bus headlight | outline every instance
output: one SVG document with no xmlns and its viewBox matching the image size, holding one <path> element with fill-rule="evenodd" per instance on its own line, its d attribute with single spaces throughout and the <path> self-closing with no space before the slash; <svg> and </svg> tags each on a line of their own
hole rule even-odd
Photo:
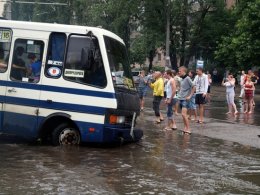
<svg viewBox="0 0 260 195">
<path fill-rule="evenodd" d="M 125 123 L 125 116 L 122 116 L 110 115 L 109 119 L 109 123 L 112 124 L 121 124 Z"/>
</svg>

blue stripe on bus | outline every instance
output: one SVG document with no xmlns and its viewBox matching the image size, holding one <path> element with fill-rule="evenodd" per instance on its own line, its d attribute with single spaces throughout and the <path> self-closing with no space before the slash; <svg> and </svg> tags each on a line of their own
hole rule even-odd
<svg viewBox="0 0 260 195">
<path fill-rule="evenodd" d="M 8 104 L 18 105 L 36 107 L 50 109 L 67 111 L 76 112 L 87 113 L 91 114 L 104 115 L 105 113 L 106 108 L 102 107 L 92 106 L 81 105 L 77 104 L 73 104 L 57 102 L 49 102 L 42 100 L 29 99 L 25 98 L 10 97 L 0 96 L 0 102 L 4 102 Z M 5 97 L 5 101 L 4 99 Z"/>
<path fill-rule="evenodd" d="M 45 117 L 39 116 L 22 114 L 13 112 L 5 112 L 6 116 L 9 120 L 7 124 L 5 120 L 5 122 L 6 126 L 4 127 L 9 128 L 2 131 L 2 132 L 15 135 L 20 136 L 28 140 L 32 140 L 36 138 L 37 138 L 39 132 L 38 131 L 39 125 L 44 121 Z M 79 121 L 75 120 L 74 122 L 75 122 L 79 129 L 81 136 L 81 141 L 84 142 L 102 142 L 103 140 L 103 130 L 104 124 L 100 124 L 93 122 L 89 122 Z M 89 132 L 89 128 L 95 128 L 95 132 Z M 4 112 L 0 112 L 0 117 L 3 113 Z M 15 123 L 11 122 L 15 120 Z"/>
<path fill-rule="evenodd" d="M 38 90 L 54 92 L 66 93 L 69 94 L 82 95 L 95 97 L 110 98 L 114 99 L 115 98 L 115 94 L 110 92 L 105 92 L 89 90 L 81 89 L 77 89 L 62 87 L 46 85 L 41 85 L 37 84 L 20 82 L 8 81 L 0 81 L 0 85 L 2 86 L 13 87 L 21 88 L 34 90 Z"/>
</svg>

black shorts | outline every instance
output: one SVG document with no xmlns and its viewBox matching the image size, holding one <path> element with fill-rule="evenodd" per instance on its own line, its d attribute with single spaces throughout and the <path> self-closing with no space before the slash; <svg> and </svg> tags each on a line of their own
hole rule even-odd
<svg viewBox="0 0 260 195">
<path fill-rule="evenodd" d="M 210 93 L 210 86 L 208 86 L 207 94 L 208 93 Z"/>
<path fill-rule="evenodd" d="M 195 104 L 199 104 L 198 105 L 202 104 L 206 104 L 206 97 L 203 97 L 203 94 L 196 94 L 195 100 Z"/>
</svg>

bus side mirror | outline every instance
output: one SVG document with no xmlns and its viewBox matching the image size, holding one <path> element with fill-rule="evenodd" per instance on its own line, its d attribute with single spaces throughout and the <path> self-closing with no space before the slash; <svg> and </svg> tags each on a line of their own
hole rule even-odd
<svg viewBox="0 0 260 195">
<path fill-rule="evenodd" d="M 88 48 L 82 48 L 81 55 L 81 66 L 86 69 L 88 70 L 91 69 L 92 65 L 93 67 L 94 61 L 94 57 L 93 50 L 92 50 Z"/>
</svg>

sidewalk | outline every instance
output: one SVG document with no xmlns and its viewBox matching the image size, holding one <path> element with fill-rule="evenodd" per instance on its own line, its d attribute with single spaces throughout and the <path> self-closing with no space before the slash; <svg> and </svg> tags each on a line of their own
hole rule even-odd
<svg viewBox="0 0 260 195">
<path fill-rule="evenodd" d="M 224 114 L 227 112 L 227 108 L 225 100 L 225 88 L 213 86 L 212 91 L 212 100 L 211 104 L 207 105 L 206 108 L 204 124 L 199 124 L 194 121 L 190 121 L 191 129 L 193 134 L 197 134 L 217 139 L 220 139 L 225 141 L 229 141 L 241 144 L 247 146 L 255 147 L 256 148 L 260 148 L 260 138 L 257 136 L 260 135 L 260 126 L 250 124 L 259 124 L 260 118 L 260 95 L 258 92 L 256 95 L 256 104 L 255 113 L 252 115 L 247 115 L 241 114 L 237 116 L 228 115 Z M 143 114 L 151 116 L 151 120 L 153 120 L 152 99 L 151 93 L 147 93 L 149 94 L 145 101 L 146 108 Z M 177 124 L 178 129 L 181 130 L 183 129 L 183 124 L 181 115 L 175 116 Z M 162 112 L 166 117 L 166 109 L 164 104 L 162 101 L 161 108 Z M 164 123 L 157 127 L 163 129 L 167 123 Z M 236 89 L 236 95 L 240 89 Z M 239 101 L 237 94 L 236 101 Z"/>
<path fill-rule="evenodd" d="M 241 124 L 233 123 L 228 122 L 216 119 L 206 118 L 205 120 L 205 124 L 197 124 L 191 121 L 191 125 L 192 133 L 201 135 L 217 139 L 220 139 L 233 142 L 236 142 L 246 146 L 257 147 L 255 148 L 260 148 L 260 138 L 257 136 L 260 135 L 260 127 L 258 126 Z"/>
</svg>

